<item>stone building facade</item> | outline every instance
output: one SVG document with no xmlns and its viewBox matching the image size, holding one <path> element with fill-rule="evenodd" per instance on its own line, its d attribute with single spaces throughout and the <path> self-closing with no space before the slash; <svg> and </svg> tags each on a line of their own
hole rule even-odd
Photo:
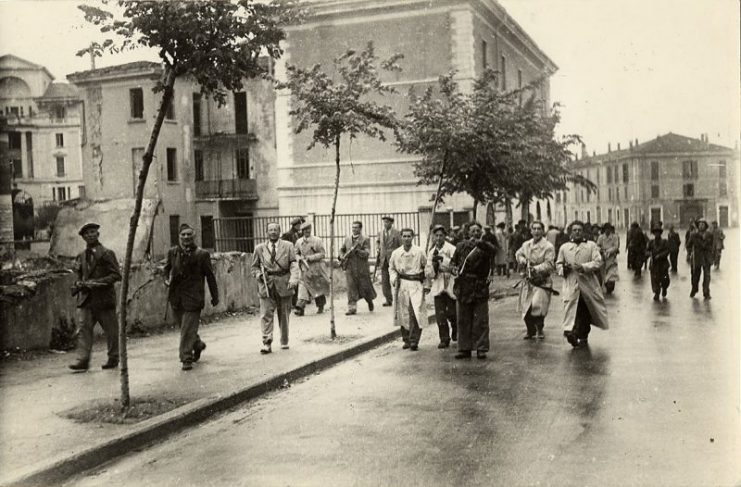
<svg viewBox="0 0 741 487">
<path fill-rule="evenodd" d="M 418 93 L 435 84 L 439 76 L 455 69 L 457 79 L 466 90 L 487 67 L 499 70 L 502 75 L 501 89 L 511 89 L 542 78 L 540 97 L 549 103 L 549 78 L 558 68 L 495 0 L 404 0 L 313 0 L 312 13 L 305 23 L 287 28 L 286 53 L 275 68 L 278 78 L 285 76 L 285 63 L 308 67 L 317 63 L 327 66 L 347 49 L 362 49 L 371 40 L 379 58 L 384 59 L 396 53 L 404 54 L 401 73 L 383 74 L 385 83 L 396 88 L 399 93 L 384 99 L 401 116 L 407 112 L 409 90 L 413 89 Z M 418 159 L 396 152 L 392 138 L 387 143 L 360 137 L 353 141 L 341 140 L 341 158 L 344 164 L 338 203 L 339 213 L 366 213 L 400 211 L 416 211 L 421 207 L 429 207 L 436 188 L 417 184 L 412 165 Z M 317 147 L 307 152 L 312 131 L 294 134 L 294 121 L 289 117 L 290 93 L 278 92 L 276 100 L 276 125 L 279 210 L 286 215 L 306 212 L 329 213 L 334 181 L 334 150 Z M 445 206 L 460 210 L 472 206 L 472 200 L 463 194 L 446 200 Z"/>
<path fill-rule="evenodd" d="M 568 192 L 559 192 L 550 203 L 553 207 L 553 222 L 561 226 L 577 218 L 597 223 L 610 222 L 618 228 L 624 228 L 634 221 L 645 227 L 655 220 L 685 228 L 691 219 L 704 217 L 709 221 L 717 220 L 724 227 L 738 225 L 738 152 L 733 149 L 710 143 L 707 135 L 701 135 L 700 139 L 669 133 L 646 142 L 630 141 L 627 148 L 617 145 L 615 150 L 610 146 L 607 153 L 588 156 L 585 152 L 581 158 L 572 163 L 572 170 L 598 185 L 598 190 L 591 194 L 583 188 L 572 186 Z"/>
<path fill-rule="evenodd" d="M 218 107 L 213 100 L 201 94 L 199 86 L 189 79 L 176 79 L 174 98 L 163 123 L 145 188 L 145 196 L 158 207 L 151 229 L 151 251 L 156 256 L 163 255 L 168 246 L 176 244 L 179 225 L 186 222 L 195 227 L 203 247 L 214 248 L 213 219 L 246 214 L 277 213 L 277 202 L 271 189 L 275 187 L 275 153 L 272 86 L 263 80 L 246 80 L 243 92 L 229 94 L 225 105 Z M 153 89 L 162 74 L 161 65 L 151 62 L 135 62 L 71 74 L 67 78 L 80 88 L 86 109 L 85 126 L 88 137 L 83 145 L 84 177 L 90 200 L 134 198 L 139 170 L 161 98 Z"/>
<path fill-rule="evenodd" d="M 75 87 L 66 83 L 54 82 L 54 77 L 46 68 L 13 55 L 9 54 L 0 57 L 0 109 L 6 121 L 5 127 L 0 134 L 0 138 L 7 146 L 7 156 L 12 162 L 13 182 L 24 198 L 32 197 L 36 209 L 48 202 L 69 200 L 85 195 L 85 188 L 83 183 L 81 145 L 85 133 L 81 129 L 82 103 Z"/>
</svg>

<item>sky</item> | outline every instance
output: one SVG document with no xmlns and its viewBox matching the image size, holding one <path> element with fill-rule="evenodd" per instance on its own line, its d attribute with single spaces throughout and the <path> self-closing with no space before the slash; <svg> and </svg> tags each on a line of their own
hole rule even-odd
<svg viewBox="0 0 741 487">
<path fill-rule="evenodd" d="M 561 120 L 559 132 L 581 134 L 590 152 L 605 153 L 608 145 L 627 147 L 629 139 L 643 142 L 669 132 L 695 137 L 707 132 L 711 142 L 732 147 L 737 143 L 741 129 L 739 0 L 498 0 L 559 68 L 551 80 L 551 99 L 560 104 Z M 94 27 L 85 24 L 77 5 L 80 1 L 52 0 L 0 0 L 0 55 L 11 53 L 48 68 L 58 81 L 64 81 L 67 74 L 90 68 L 90 58 L 75 57 L 75 52 L 101 37 Z M 135 51 L 96 60 L 98 67 L 145 59 L 157 60 L 153 52 Z"/>
</svg>

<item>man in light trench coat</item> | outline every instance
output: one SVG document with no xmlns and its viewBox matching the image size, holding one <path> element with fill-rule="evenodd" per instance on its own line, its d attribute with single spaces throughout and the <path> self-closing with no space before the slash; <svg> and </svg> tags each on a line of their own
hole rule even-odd
<svg viewBox="0 0 741 487">
<path fill-rule="evenodd" d="M 389 260 L 389 273 L 391 281 L 396 293 L 394 321 L 396 326 L 400 326 L 403 342 L 403 349 L 417 351 L 422 329 L 427 325 L 427 316 L 424 285 L 426 260 L 424 250 L 411 244 L 415 233 L 411 228 L 404 228 L 401 232 L 402 246 L 393 251 Z"/>
</svg>

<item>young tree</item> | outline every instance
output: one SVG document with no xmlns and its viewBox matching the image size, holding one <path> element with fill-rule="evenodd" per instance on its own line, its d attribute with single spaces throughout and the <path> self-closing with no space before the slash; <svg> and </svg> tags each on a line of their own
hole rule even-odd
<svg viewBox="0 0 741 487">
<path fill-rule="evenodd" d="M 279 89 L 289 89 L 292 95 L 292 107 L 289 114 L 295 118 L 295 132 L 299 133 L 310 128 L 314 130 L 308 151 L 318 144 L 326 148 L 335 148 L 335 179 L 330 221 L 330 309 L 331 339 L 336 337 L 334 299 L 335 218 L 340 176 L 340 147 L 343 136 L 348 142 L 362 135 L 384 141 L 387 129 L 396 130 L 398 123 L 393 109 L 386 105 L 381 105 L 372 100 L 372 96 L 381 96 L 394 93 L 394 89 L 382 83 L 378 69 L 379 61 L 374 52 L 373 43 L 369 42 L 366 48 L 359 52 L 350 49 L 333 61 L 334 73 L 329 74 L 318 64 L 306 69 L 291 65 L 287 66 L 287 81 L 278 84 Z M 380 63 L 380 68 L 390 72 L 402 70 L 397 62 L 404 56 L 397 54 Z"/>
<path fill-rule="evenodd" d="M 142 47 L 154 48 L 158 52 L 163 68 L 162 76 L 154 89 L 162 95 L 138 178 L 135 205 L 130 221 L 119 304 L 119 339 L 122 407 L 127 408 L 130 402 L 126 345 L 126 307 L 133 245 L 142 205 L 143 191 L 166 110 L 172 99 L 175 80 L 181 77 L 188 77 L 198 83 L 203 94 L 213 97 L 219 105 L 224 103 L 228 92 L 241 90 L 244 79 L 268 74 L 257 60 L 263 52 L 276 59 L 283 53 L 278 43 L 286 37 L 280 26 L 296 13 L 294 2 L 277 0 L 267 2 L 255 0 L 221 1 L 192 0 L 172 2 L 168 1 L 120 0 L 113 5 L 104 0 L 102 8 L 80 5 L 87 21 L 99 26 L 102 33 L 115 36 L 79 51 L 77 55 L 111 53 Z"/>
</svg>

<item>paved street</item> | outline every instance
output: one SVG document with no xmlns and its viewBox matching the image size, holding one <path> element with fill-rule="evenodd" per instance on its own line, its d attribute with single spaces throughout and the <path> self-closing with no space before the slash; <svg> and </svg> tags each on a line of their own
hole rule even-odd
<svg viewBox="0 0 741 487">
<path fill-rule="evenodd" d="M 741 479 L 741 441 L 739 417 L 738 330 L 737 232 L 729 232 L 723 270 L 713 274 L 713 301 L 690 300 L 688 270 L 684 264 L 673 278 L 667 302 L 653 303 L 647 274 L 637 282 L 626 272 L 621 254 L 621 277 L 614 297 L 608 299 L 612 330 L 593 330 L 589 349 L 572 350 L 560 336 L 561 302 L 554 300 L 546 325 L 547 340 L 539 342 L 522 341 L 523 329 L 512 298 L 491 305 L 492 351 L 489 361 L 455 361 L 452 350 L 438 351 L 435 328 L 425 329 L 419 352 L 402 351 L 399 342 L 387 345 L 279 392 L 267 396 L 145 451 L 137 452 L 89 474 L 68 480 L 68 485 L 257 485 L 261 486 L 310 485 L 421 485 L 596 485 L 736 485 Z"/>
</svg>

